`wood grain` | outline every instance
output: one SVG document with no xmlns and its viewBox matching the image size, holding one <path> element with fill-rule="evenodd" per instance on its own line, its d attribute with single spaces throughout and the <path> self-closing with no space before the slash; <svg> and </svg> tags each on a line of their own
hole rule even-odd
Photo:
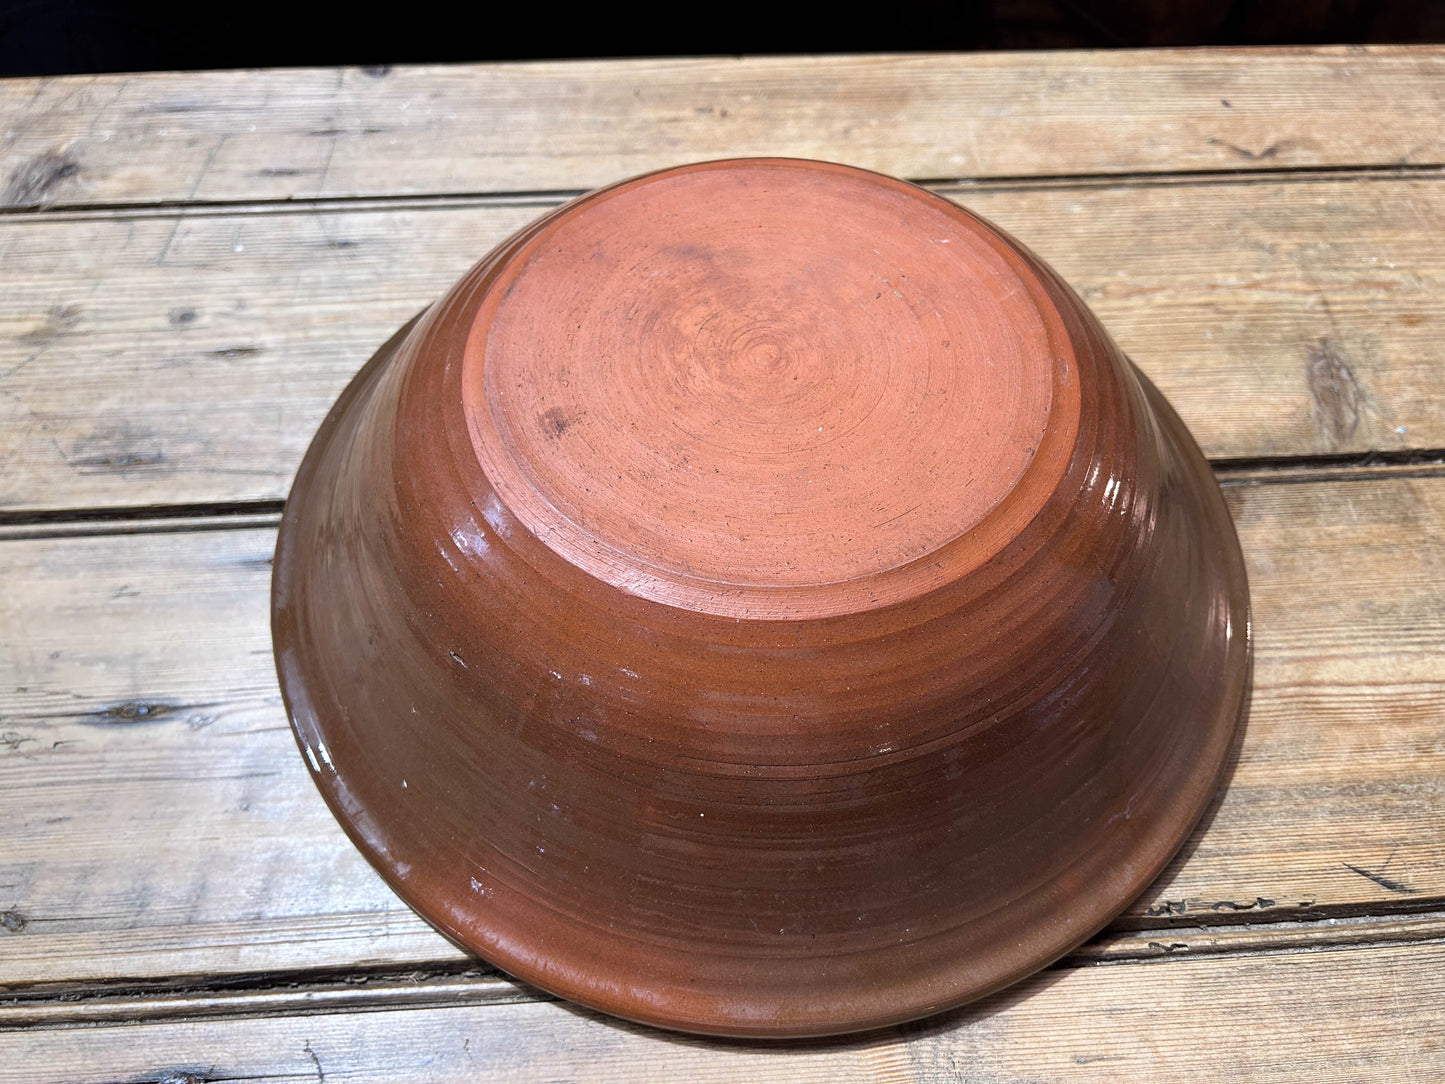
<svg viewBox="0 0 1445 1084">
<path fill-rule="evenodd" d="M 9 467 L 0 483 L 0 511 L 280 499 L 319 421 L 348 379 L 378 345 L 497 242 L 556 201 L 428 202 L 368 209 L 298 207 L 287 213 L 57 214 L 0 219 L 0 457 Z M 1123 347 L 1167 394 L 1210 456 L 1231 458 L 1445 448 L 1445 408 L 1438 374 L 1445 362 L 1445 257 L 1435 239 L 1445 232 L 1445 181 L 1372 175 L 1275 183 L 988 185 L 945 189 L 949 195 L 1015 233 L 1071 281 Z"/>
<path fill-rule="evenodd" d="M 0 757 L 6 768 L 0 815 L 10 828 L 0 867 L 0 985 L 456 961 L 461 957 L 394 898 L 342 835 L 309 782 L 280 708 L 270 656 L 267 591 L 273 532 L 255 529 L 0 542 Z M 1133 955 L 1170 954 L 1174 924 L 1191 945 L 1219 924 L 1331 919 L 1371 913 L 1439 911 L 1445 896 L 1445 582 L 1445 477 L 1232 487 L 1228 493 L 1249 564 L 1258 648 L 1253 705 L 1238 766 L 1217 810 L 1166 874 L 1116 923 L 1116 931 L 1153 931 Z"/>
<path fill-rule="evenodd" d="M 1094 52 L 944 56 L 877 56 L 563 62 L 471 66 L 185 73 L 10 80 L 0 84 L 0 206 L 18 207 L 583 189 L 684 161 L 747 155 L 829 158 L 913 179 L 1445 163 L 1445 141 L 1436 125 L 1419 123 L 1445 107 L 1445 51 L 1437 46 L 1285 50 Z"/>
<path fill-rule="evenodd" d="M 1424 1079 L 1442 1075 L 1439 1015 L 1445 922 L 1445 597 L 1442 357 L 1441 47 L 552 63 L 382 70 L 193 73 L 0 81 L 0 802 L 0 1081 L 268 1079 L 596 1079 L 798 1080 Z M 397 902 L 345 841 L 305 779 L 276 697 L 265 612 L 274 512 L 319 417 L 369 352 L 499 238 L 568 194 L 650 168 L 740 153 L 832 157 L 916 179 L 993 179 L 946 190 L 1009 228 L 1066 275 L 1179 408 L 1226 473 L 1252 576 L 1259 654 L 1253 712 L 1231 788 L 1177 862 L 1108 932 L 1021 987 L 943 1020 L 838 1044 L 755 1047 L 694 1043 L 620 1026 L 553 1004 L 462 957 Z M 255 501 L 245 515 L 91 519 L 89 509 Z M 1344 466 L 1330 457 L 1389 452 L 1379 466 Z"/>
<path fill-rule="evenodd" d="M 1445 1072 L 1438 1008 L 1445 995 L 1445 945 L 1434 944 L 1046 971 L 995 997 L 931 1021 L 847 1040 L 782 1046 L 697 1040 L 616 1023 L 559 1003 L 471 1005 L 362 1013 L 215 1019 L 57 1030 L 39 1029 L 0 1033 L 0 1081 L 33 1084 L 90 1081 L 445 1081 L 486 1078 L 514 1081 L 632 1081 L 640 1078 L 706 1082 L 859 1080 L 936 1084 L 963 1079 L 993 1082 L 1248 1079 L 1324 1084 L 1365 1079 L 1424 1080 Z"/>
</svg>

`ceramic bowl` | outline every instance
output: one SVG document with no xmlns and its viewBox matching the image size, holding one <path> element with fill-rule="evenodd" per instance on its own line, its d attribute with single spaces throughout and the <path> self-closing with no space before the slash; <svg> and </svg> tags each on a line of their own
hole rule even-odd
<svg viewBox="0 0 1445 1084">
<path fill-rule="evenodd" d="M 1250 653 L 1246 576 L 1230 518 L 1209 468 L 1179 419 L 1061 279 L 1010 236 L 949 201 L 897 180 L 839 165 L 787 159 L 695 164 L 626 181 L 568 203 L 503 243 L 379 351 L 337 402 L 306 456 L 285 511 L 275 565 L 272 624 L 282 690 L 310 772 L 344 828 L 400 896 L 455 942 L 541 989 L 635 1021 L 727 1036 L 799 1036 L 863 1029 L 932 1014 L 1012 983 L 1086 940 L 1142 891 L 1181 845 L 1215 789 L 1245 703 Z"/>
</svg>

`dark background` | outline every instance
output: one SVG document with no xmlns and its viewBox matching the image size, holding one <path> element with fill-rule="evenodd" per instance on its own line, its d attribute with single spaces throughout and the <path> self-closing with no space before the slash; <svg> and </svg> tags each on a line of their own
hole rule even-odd
<svg viewBox="0 0 1445 1084">
<path fill-rule="evenodd" d="M 621 4 L 595 4 L 583 11 L 570 5 L 388 4 L 379 9 L 304 0 L 206 3 L 198 0 L 0 0 L 0 76 L 233 67 L 446 62 L 542 58 L 1167 46 L 1425 42 L 1445 41 L 1445 0 L 957 0 L 915 0 L 850 10 L 830 5 L 697 3 L 653 9 Z"/>
</svg>

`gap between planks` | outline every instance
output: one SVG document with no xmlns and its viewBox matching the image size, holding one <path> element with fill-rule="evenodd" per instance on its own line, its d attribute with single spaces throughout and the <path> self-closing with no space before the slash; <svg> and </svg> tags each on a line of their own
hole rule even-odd
<svg viewBox="0 0 1445 1084">
<path fill-rule="evenodd" d="M 0 512 L 0 543 L 8 539 L 75 538 L 102 535 L 131 535 L 278 527 L 285 504 L 281 499 L 212 503 L 107 508 L 45 509 Z M 1331 456 L 1266 457 L 1212 460 L 1213 471 L 1221 487 L 1330 482 L 1363 482 L 1405 478 L 1445 477 L 1445 449 L 1417 449 L 1400 452 L 1372 452 Z"/>
<path fill-rule="evenodd" d="M 191 200 L 145 203 L 78 203 L 59 206 L 0 207 L 0 222 L 106 221 L 157 218 L 262 215 L 302 215 L 388 211 L 414 211 L 504 207 L 534 207 L 543 211 L 588 193 L 592 189 L 551 189 L 547 190 L 504 192 L 459 191 L 446 193 L 267 199 Z M 1437 181 L 1445 177 L 1445 164 L 1414 165 L 1384 164 L 1373 166 L 1322 167 L 1278 167 L 1255 170 L 1185 170 L 1165 172 L 1103 173 L 904 179 L 942 195 L 965 198 L 968 194 L 1017 191 L 1208 187 L 1303 184 L 1321 182 Z"/>
<path fill-rule="evenodd" d="M 536 1003 L 405 1008 L 397 1012 L 319 1014 L 14 1031 L 0 1035 L 0 1080 L 8 1084 L 73 1084 L 84 1081 L 396 1081 L 423 1084 L 483 1079 L 514 1082 L 684 1080 L 697 1084 L 736 1084 L 763 1079 L 818 1084 L 847 1080 L 897 1084 L 950 1084 L 963 1079 L 1001 1084 L 1034 1084 L 1038 1081 L 1146 1080 L 1180 1084 L 1219 1079 L 1330 1084 L 1361 1080 L 1438 1080 L 1445 1061 L 1438 1025 L 1445 949 L 1427 944 L 1247 958 L 1184 961 L 1158 969 L 1096 968 L 1041 972 L 994 996 L 940 1016 L 864 1034 L 788 1043 L 707 1039 L 632 1025 L 572 1006 Z"/>
<path fill-rule="evenodd" d="M 423 963 L 403 970 L 393 967 L 234 974 L 225 977 L 183 976 L 143 983 L 54 983 L 20 987 L 0 994 L 0 1031 L 210 1018 L 287 1016 L 465 1005 L 499 1005 L 558 1000 L 477 960 Z M 1096 937 L 1052 965 L 1053 969 L 1162 963 L 1183 958 L 1277 955 L 1379 946 L 1445 944 L 1445 899 L 1432 899 L 1424 913 L 1285 923 L 1271 922 L 1213 928 L 1205 926 L 1173 929 L 1166 934 L 1148 931 L 1112 932 Z"/>
</svg>

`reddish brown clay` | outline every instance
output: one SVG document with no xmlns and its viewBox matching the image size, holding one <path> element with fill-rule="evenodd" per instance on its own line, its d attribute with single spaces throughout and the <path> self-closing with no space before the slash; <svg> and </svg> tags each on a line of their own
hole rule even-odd
<svg viewBox="0 0 1445 1084">
<path fill-rule="evenodd" d="M 727 1035 L 795 1036 L 861 1029 L 931 1014 L 1009 984 L 1080 943 L 1144 889 L 1182 842 L 1214 790 L 1244 704 L 1250 650 L 1246 580 L 1231 522 L 1206 462 L 1168 405 L 1126 361 L 1068 286 L 1017 242 L 957 206 L 901 181 L 822 162 L 749 160 L 689 166 L 628 181 L 572 202 L 503 244 L 377 354 L 335 405 L 301 467 L 282 526 L 274 582 L 274 635 L 282 688 L 308 765 L 339 820 L 400 895 L 458 943 L 545 990 L 642 1022 Z"/>
</svg>

